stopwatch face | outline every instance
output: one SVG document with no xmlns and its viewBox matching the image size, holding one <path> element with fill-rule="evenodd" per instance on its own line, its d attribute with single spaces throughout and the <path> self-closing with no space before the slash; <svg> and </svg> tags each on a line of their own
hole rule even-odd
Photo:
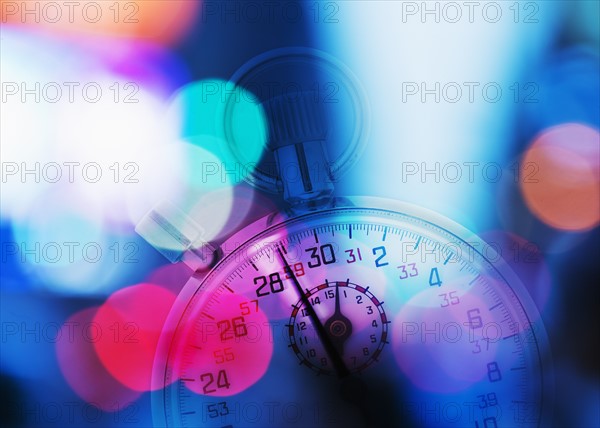
<svg viewBox="0 0 600 428">
<path fill-rule="evenodd" d="M 393 209 L 341 207 L 296 217 L 269 226 L 265 219 L 230 239 L 223 247 L 227 255 L 202 282 L 190 279 L 169 318 L 156 360 L 154 382 L 161 387 L 154 397 L 153 410 L 158 425 L 192 427 L 398 427 L 426 426 L 443 427 L 535 427 L 544 425 L 551 379 L 547 359 L 547 342 L 541 320 L 521 284 L 492 249 L 476 237 L 446 220 L 405 205 L 395 205 Z"/>
</svg>

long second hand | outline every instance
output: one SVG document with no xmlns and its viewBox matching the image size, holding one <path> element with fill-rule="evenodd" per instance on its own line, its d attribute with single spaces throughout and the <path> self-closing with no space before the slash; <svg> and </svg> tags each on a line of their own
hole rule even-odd
<svg viewBox="0 0 600 428">
<path fill-rule="evenodd" d="M 364 398 L 367 393 L 367 389 L 363 380 L 353 376 L 345 364 L 341 356 L 317 315 L 307 296 L 304 292 L 294 272 L 290 267 L 279 246 L 277 246 L 277 251 L 284 265 L 286 271 L 290 272 L 291 278 L 304 306 L 307 310 L 309 316 L 325 349 L 335 368 L 338 376 L 342 381 L 342 396 L 344 400 L 358 407 L 366 421 L 370 421 L 372 419 L 370 410 L 365 406 Z"/>
<path fill-rule="evenodd" d="M 346 366 L 342 358 L 336 349 L 324 326 L 318 317 L 315 311 L 298 280 L 294 272 L 290 267 L 279 246 L 277 246 L 277 251 L 284 265 L 286 271 L 289 272 L 293 283 L 300 296 L 302 302 L 307 311 L 310 318 L 324 347 L 327 354 L 330 358 L 333 364 L 339 378 L 344 378 L 350 375 L 350 371 Z"/>
</svg>

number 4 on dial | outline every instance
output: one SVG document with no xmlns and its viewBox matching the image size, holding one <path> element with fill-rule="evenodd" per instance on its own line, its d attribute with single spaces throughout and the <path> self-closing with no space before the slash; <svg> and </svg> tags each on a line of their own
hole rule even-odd
<svg viewBox="0 0 600 428">
<path fill-rule="evenodd" d="M 441 287 L 442 283 L 438 270 L 438 268 L 432 268 L 430 273 L 429 280 L 429 285 L 432 286 L 436 286 Z"/>
</svg>

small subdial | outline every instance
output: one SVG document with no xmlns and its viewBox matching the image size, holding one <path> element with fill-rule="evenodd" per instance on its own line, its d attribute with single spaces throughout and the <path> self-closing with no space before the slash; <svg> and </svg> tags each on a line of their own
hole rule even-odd
<svg viewBox="0 0 600 428">
<path fill-rule="evenodd" d="M 324 328 L 329 339 L 337 353 L 351 372 L 360 372 L 378 359 L 387 341 L 389 323 L 381 302 L 366 288 L 347 281 L 326 282 L 306 292 L 306 300 L 302 299 L 295 305 L 291 315 L 288 327 L 290 346 L 303 364 L 320 373 L 335 374 L 334 362 L 322 342 L 311 320 L 310 313 L 303 301 L 310 303 Z"/>
</svg>

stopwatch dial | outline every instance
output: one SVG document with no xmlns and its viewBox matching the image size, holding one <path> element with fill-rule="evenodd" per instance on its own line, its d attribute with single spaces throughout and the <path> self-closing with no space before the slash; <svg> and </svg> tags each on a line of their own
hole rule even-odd
<svg viewBox="0 0 600 428">
<path fill-rule="evenodd" d="M 387 342 L 388 322 L 382 303 L 368 289 L 353 283 L 349 279 L 345 281 L 326 282 L 310 290 L 305 295 L 310 305 L 318 309 L 317 315 L 334 347 L 337 354 L 342 357 L 346 367 L 352 372 L 360 372 L 377 360 Z M 291 347 L 303 364 L 320 373 L 334 374 L 333 363 L 316 331 L 308 309 L 302 298 L 293 308 L 288 327 Z"/>
<path fill-rule="evenodd" d="M 547 370 L 547 344 L 540 318 L 520 283 L 476 237 L 421 217 L 388 210 L 341 208 L 309 214 L 274 225 L 259 223 L 256 230 L 231 238 L 227 254 L 202 283 L 190 281 L 180 296 L 165 329 L 175 334 L 161 338 L 154 380 L 165 385 L 153 402 L 159 426 L 208 427 L 464 427 L 475 428 L 508 427 L 531 428 L 543 426 L 551 374 Z"/>
</svg>

